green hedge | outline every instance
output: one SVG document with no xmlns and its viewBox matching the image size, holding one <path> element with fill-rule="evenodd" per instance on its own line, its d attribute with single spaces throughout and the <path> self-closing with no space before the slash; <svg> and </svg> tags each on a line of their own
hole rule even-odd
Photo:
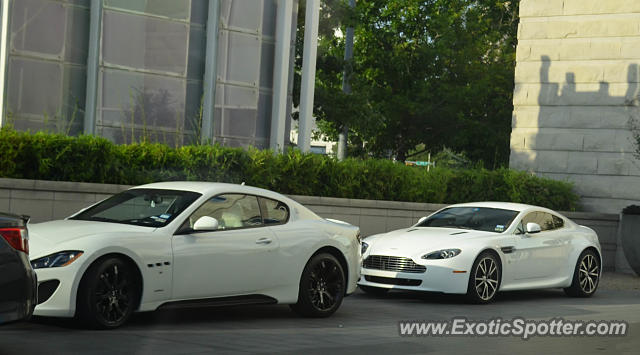
<svg viewBox="0 0 640 355">
<path fill-rule="evenodd" d="M 292 151 L 287 154 L 276 155 L 271 152 L 254 149 L 247 150 L 217 146 L 186 146 L 174 149 L 165 145 L 148 143 L 125 145 L 116 145 L 103 138 L 88 136 L 73 137 L 40 133 L 32 134 L 3 129 L 0 133 L 0 177 L 49 180 L 125 184 L 135 185 L 157 181 L 180 180 L 196 180 L 241 183 L 265 188 L 288 194 L 309 195 L 364 199 L 438 203 L 451 203 L 486 200 L 519 202 L 539 205 L 559 210 L 576 210 L 578 199 L 569 183 L 539 178 L 526 173 L 507 169 L 491 170 L 480 169 L 456 170 L 437 168 L 427 172 L 424 168 L 410 167 L 387 160 L 363 160 L 349 159 L 341 162 L 329 157 Z"/>
</svg>

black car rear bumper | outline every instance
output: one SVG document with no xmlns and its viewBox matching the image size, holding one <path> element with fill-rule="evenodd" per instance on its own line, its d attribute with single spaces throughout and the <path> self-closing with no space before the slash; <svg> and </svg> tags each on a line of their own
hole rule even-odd
<svg viewBox="0 0 640 355">
<path fill-rule="evenodd" d="M 29 319 L 33 313 L 35 307 L 37 303 L 37 277 L 35 272 L 31 267 L 29 259 L 26 254 L 16 251 L 9 247 L 5 248 L 0 244 L 0 324 L 15 321 Z"/>
</svg>

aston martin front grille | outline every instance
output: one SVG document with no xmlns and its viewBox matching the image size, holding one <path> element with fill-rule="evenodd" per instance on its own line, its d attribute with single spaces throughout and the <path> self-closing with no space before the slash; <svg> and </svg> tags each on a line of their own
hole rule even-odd
<svg viewBox="0 0 640 355">
<path fill-rule="evenodd" d="M 415 263 L 412 259 L 403 257 L 376 255 L 372 255 L 365 259 L 363 264 L 364 268 L 407 273 L 423 273 L 426 271 L 426 267 Z"/>
</svg>

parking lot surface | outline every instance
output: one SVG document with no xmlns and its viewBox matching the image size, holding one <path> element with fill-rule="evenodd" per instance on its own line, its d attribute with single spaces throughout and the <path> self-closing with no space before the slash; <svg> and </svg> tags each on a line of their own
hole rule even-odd
<svg viewBox="0 0 640 355">
<path fill-rule="evenodd" d="M 341 308 L 334 316 L 324 319 L 301 319 L 283 305 L 177 310 L 138 314 L 128 325 L 113 331 L 84 330 L 71 321 L 39 318 L 27 323 L 8 324 L 0 328 L 0 355 L 21 354 L 226 354 L 264 353 L 293 354 L 343 354 L 393 353 L 412 354 L 486 353 L 497 354 L 530 353 L 574 353 L 589 354 L 636 353 L 640 346 L 640 278 L 616 274 L 605 274 L 600 289 L 593 298 L 583 299 L 569 298 L 560 290 L 529 291 L 502 293 L 495 303 L 487 305 L 467 305 L 462 297 L 448 295 L 393 292 L 383 297 L 370 296 L 359 291 L 345 300 Z M 400 337 L 398 321 L 447 321 L 455 317 L 465 317 L 472 320 L 507 319 L 522 317 L 528 320 L 547 320 L 558 317 L 568 320 L 621 320 L 629 323 L 629 333 L 622 337 L 536 337 L 526 340 L 516 337 Z"/>
</svg>

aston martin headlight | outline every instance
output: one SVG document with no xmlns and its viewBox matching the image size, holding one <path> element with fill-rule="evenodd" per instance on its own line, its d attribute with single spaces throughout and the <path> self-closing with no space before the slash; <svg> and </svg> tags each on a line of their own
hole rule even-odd
<svg viewBox="0 0 640 355">
<path fill-rule="evenodd" d="M 458 249 L 442 249 L 444 250 L 439 250 L 422 256 L 423 259 L 446 259 L 454 257 L 460 254 L 462 250 Z"/>
<path fill-rule="evenodd" d="M 369 244 L 363 241 L 362 243 L 361 241 L 361 255 L 363 255 L 365 253 L 369 246 Z"/>
<path fill-rule="evenodd" d="M 83 253 L 82 251 L 63 251 L 31 261 L 31 264 L 34 269 L 47 268 L 61 267 L 66 266 L 70 264 L 79 258 Z"/>
</svg>

